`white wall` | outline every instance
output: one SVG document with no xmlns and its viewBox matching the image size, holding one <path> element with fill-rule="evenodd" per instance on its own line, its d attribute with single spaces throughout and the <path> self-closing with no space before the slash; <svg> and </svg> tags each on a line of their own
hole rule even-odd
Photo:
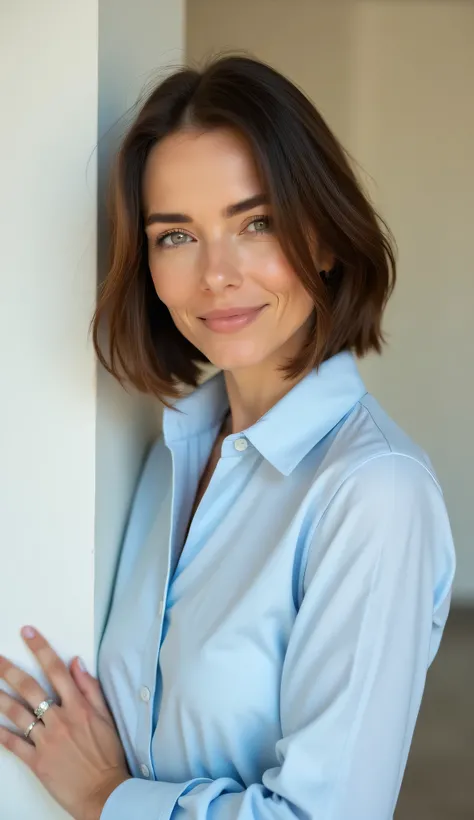
<svg viewBox="0 0 474 820">
<path fill-rule="evenodd" d="M 93 0 L 72 4 L 51 0 L 47 4 L 24 0 L 0 6 L 0 96 L 1 102 L 0 159 L 2 188 L 0 200 L 0 348 L 2 379 L 0 410 L 0 491 L 1 551 L 0 598 L 1 652 L 31 671 L 34 667 L 17 633 L 22 624 L 32 623 L 45 632 L 65 659 L 78 652 L 90 663 L 93 655 L 94 593 L 95 440 L 96 400 L 94 356 L 86 337 L 86 326 L 94 303 L 96 276 L 96 156 L 87 164 L 97 136 L 97 3 Z M 65 816 L 19 763 L 0 749 L 0 813 L 3 820 L 40 820 Z"/>
<path fill-rule="evenodd" d="M 474 266 L 471 242 L 474 207 L 474 116 L 473 93 L 474 63 L 474 3 L 460 0 L 300 0 L 294 4 L 284 0 L 188 0 L 187 53 L 193 61 L 226 49 L 246 49 L 285 72 L 310 95 L 349 150 L 365 168 L 364 180 L 395 234 L 400 252 L 399 282 L 385 322 L 391 341 L 382 358 L 369 358 L 360 367 L 368 385 L 394 417 L 430 453 L 444 488 L 458 551 L 457 600 L 474 602 L 474 505 L 472 501 L 474 446 L 471 417 L 474 403 L 474 345 L 473 340 Z"/>
<path fill-rule="evenodd" d="M 22 624 L 32 623 L 45 632 L 65 660 L 78 652 L 93 669 L 96 634 L 100 631 L 121 530 L 145 443 L 156 423 L 149 403 L 128 397 L 101 377 L 97 393 L 95 358 L 87 333 L 95 299 L 97 272 L 97 159 L 105 167 L 111 143 L 95 151 L 99 136 L 132 101 L 153 68 L 177 58 L 183 35 L 183 6 L 181 2 L 120 2 L 85 0 L 77 3 L 0 0 L 0 178 L 3 186 L 0 201 L 0 351 L 2 370 L 0 413 L 0 530 L 2 563 L 0 573 L 0 651 L 32 672 L 35 668 L 17 633 Z M 23 766 L 0 749 L 0 813 L 2 820 L 51 820 L 65 816 Z M 94 587 L 98 598 L 94 614 Z"/>
</svg>

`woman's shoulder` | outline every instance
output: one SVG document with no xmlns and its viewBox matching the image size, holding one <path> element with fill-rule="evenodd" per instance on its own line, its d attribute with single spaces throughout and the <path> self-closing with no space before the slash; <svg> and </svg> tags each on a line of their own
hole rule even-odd
<svg viewBox="0 0 474 820">
<path fill-rule="evenodd" d="M 419 463 L 436 479 L 434 468 L 428 455 L 422 448 L 386 411 L 372 394 L 368 393 L 360 401 L 361 409 L 365 416 L 367 427 L 372 429 L 372 442 L 380 448 L 380 454 L 388 453 L 402 455 Z"/>
<path fill-rule="evenodd" d="M 323 551 L 343 533 L 343 550 L 377 552 L 379 544 L 391 538 L 398 542 L 410 540 L 413 533 L 422 531 L 433 544 L 441 540 L 440 547 L 452 549 L 449 521 L 441 486 L 429 456 L 385 411 L 373 396 L 366 394 L 336 430 L 323 461 L 319 464 L 308 499 L 308 511 L 311 522 L 308 541 L 318 543 L 316 553 Z"/>
<path fill-rule="evenodd" d="M 363 481 L 368 492 L 368 476 L 374 476 L 373 491 L 378 493 L 393 483 L 395 474 L 398 481 L 405 486 L 429 485 L 434 484 L 441 493 L 441 487 L 433 465 L 429 456 L 390 416 L 372 395 L 367 393 L 357 404 L 350 415 L 340 427 L 334 439 L 328 459 L 331 465 L 332 480 L 328 489 L 334 493 L 349 479 L 356 483 Z"/>
<path fill-rule="evenodd" d="M 308 555 L 304 588 L 316 574 L 328 554 L 339 567 L 363 566 L 370 572 L 376 565 L 388 584 L 395 578 L 401 583 L 406 572 L 417 572 L 424 562 L 435 589 L 435 610 L 448 599 L 455 568 L 455 556 L 449 519 L 440 484 L 428 455 L 401 429 L 370 394 L 363 397 L 340 428 L 334 440 L 320 483 L 322 489 L 313 508 L 313 525 L 307 545 Z"/>
</svg>

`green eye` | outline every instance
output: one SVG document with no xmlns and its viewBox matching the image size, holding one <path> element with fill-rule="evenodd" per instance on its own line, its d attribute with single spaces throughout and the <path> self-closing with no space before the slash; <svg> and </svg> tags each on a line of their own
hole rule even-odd
<svg viewBox="0 0 474 820">
<path fill-rule="evenodd" d="M 248 224 L 247 230 L 251 233 L 260 234 L 264 233 L 268 233 L 271 229 L 271 222 L 270 218 L 266 216 L 262 216 L 254 219 Z"/>
<path fill-rule="evenodd" d="M 156 244 L 161 247 L 176 247 L 193 241 L 192 237 L 188 234 L 182 231 L 175 230 L 167 233 L 158 238 Z"/>
</svg>

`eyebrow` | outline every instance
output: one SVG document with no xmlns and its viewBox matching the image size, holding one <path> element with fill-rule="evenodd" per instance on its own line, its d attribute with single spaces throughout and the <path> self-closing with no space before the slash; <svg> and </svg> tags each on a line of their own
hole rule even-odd
<svg viewBox="0 0 474 820">
<path fill-rule="evenodd" d="M 227 218 L 243 213 L 255 207 L 262 205 L 269 205 L 268 197 L 264 194 L 257 194 L 253 196 L 228 206 L 224 210 L 224 216 Z M 147 217 L 145 223 L 145 228 L 156 223 L 190 223 L 194 221 L 190 216 L 183 213 L 173 212 L 168 213 L 154 212 Z"/>
<path fill-rule="evenodd" d="M 231 217 L 245 212 L 261 205 L 268 205 L 269 203 L 268 197 L 264 194 L 260 193 L 234 204 L 227 206 L 224 213 L 227 218 Z"/>
</svg>

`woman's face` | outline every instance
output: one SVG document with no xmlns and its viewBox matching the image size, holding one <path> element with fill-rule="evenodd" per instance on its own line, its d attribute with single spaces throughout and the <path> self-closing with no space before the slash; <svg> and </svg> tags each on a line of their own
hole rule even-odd
<svg viewBox="0 0 474 820">
<path fill-rule="evenodd" d="M 222 129 L 208 132 L 185 130 L 166 138 L 151 151 L 145 169 L 143 184 L 143 199 L 150 271 L 158 297 L 168 308 L 178 330 L 217 367 L 228 371 L 258 366 L 266 363 L 279 364 L 296 353 L 304 341 L 307 322 L 313 311 L 313 302 L 285 257 L 273 232 L 271 209 L 251 154 L 243 139 L 231 131 Z"/>
</svg>

